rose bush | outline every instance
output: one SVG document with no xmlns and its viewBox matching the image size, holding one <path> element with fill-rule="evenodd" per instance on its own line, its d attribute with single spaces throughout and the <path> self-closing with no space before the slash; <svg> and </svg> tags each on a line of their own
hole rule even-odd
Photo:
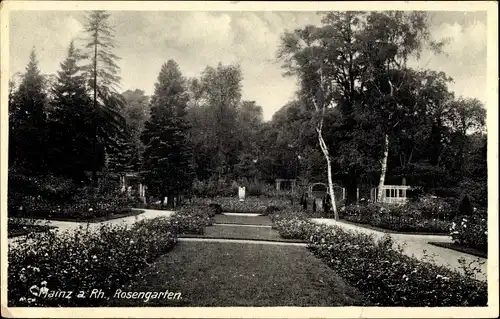
<svg viewBox="0 0 500 319">
<path fill-rule="evenodd" d="M 246 198 L 243 202 L 236 198 L 229 198 L 218 198 L 213 200 L 221 206 L 223 212 L 244 213 L 249 213 L 268 214 L 270 211 L 269 207 L 273 207 L 274 211 L 279 210 L 288 209 L 292 208 L 291 200 L 287 199 L 277 198 L 255 197 L 250 197 Z"/>
<path fill-rule="evenodd" d="M 89 292 L 94 289 L 102 289 L 106 296 L 112 296 L 115 290 L 127 284 L 129 280 L 160 256 L 170 250 L 177 242 L 177 236 L 186 233 L 200 234 L 203 228 L 212 222 L 207 211 L 199 207 L 186 207 L 169 218 L 163 217 L 138 221 L 131 226 L 121 225 L 114 226 L 102 225 L 98 230 L 82 227 L 75 231 L 60 232 L 30 233 L 8 249 L 8 294 L 9 306 L 96 306 L 106 304 L 105 300 L 86 298 L 75 298 L 78 291 L 85 291 L 87 298 Z M 75 291 L 72 299 L 58 298 L 44 298 L 33 295 L 30 291 L 40 292 L 47 289 L 51 291 Z"/>
<path fill-rule="evenodd" d="M 213 218 L 212 218 L 215 214 L 211 209 L 206 206 L 200 206 L 188 205 L 180 208 L 175 214 L 171 216 L 170 221 L 175 230 L 176 234 L 203 234 L 205 227 L 213 224 Z"/>
<path fill-rule="evenodd" d="M 165 218 L 158 218 L 129 227 L 124 226 L 103 226 L 97 231 L 91 231 L 82 227 L 76 231 L 63 233 L 51 232 L 40 234 L 32 233 L 9 249 L 8 256 L 8 294 L 9 306 L 90 306 L 99 304 L 101 300 L 86 298 L 76 298 L 76 294 L 80 291 L 84 291 L 87 297 L 92 289 L 101 289 L 108 295 L 125 283 L 160 255 L 165 253 L 176 244 L 176 235 L 172 227 Z M 74 291 L 74 295 L 71 299 L 59 298 L 45 298 L 34 295 L 30 291 L 40 292 L 41 289 L 52 291 Z"/>
<path fill-rule="evenodd" d="M 23 198 L 22 205 L 18 207 L 17 211 L 9 211 L 9 216 L 48 218 L 57 218 L 83 220 L 90 220 L 96 218 L 108 216 L 115 214 L 131 213 L 130 207 L 134 206 L 131 202 L 132 199 L 122 194 L 94 194 L 86 192 L 81 192 L 71 200 L 63 202 L 54 202 L 40 196 L 27 196 Z"/>
<path fill-rule="evenodd" d="M 453 222 L 450 228 L 451 236 L 454 242 L 460 245 L 480 250 L 480 251 L 487 252 L 488 242 L 487 219 L 484 213 L 471 216 L 458 216 Z"/>
<path fill-rule="evenodd" d="M 281 237 L 288 239 L 295 239 L 306 240 L 315 224 L 307 220 L 302 212 L 287 212 L 285 213 L 275 213 L 269 216 L 273 223 L 273 228 L 277 229 Z"/>
<path fill-rule="evenodd" d="M 448 233 L 450 224 L 447 220 L 438 218 L 445 216 L 444 212 L 448 211 L 448 207 L 443 202 L 441 206 L 425 202 L 421 204 L 410 203 L 403 205 L 382 204 L 376 203 L 369 203 L 365 205 L 350 205 L 345 207 L 342 212 L 342 218 L 348 221 L 370 225 L 390 230 L 405 232 L 415 232 L 438 233 L 443 234 Z"/>
<path fill-rule="evenodd" d="M 309 249 L 353 286 L 361 291 L 366 297 L 370 306 L 402 306 L 406 307 L 419 306 L 485 306 L 487 302 L 487 283 L 480 281 L 444 267 L 438 266 L 403 254 L 400 247 L 396 247 L 389 236 L 376 240 L 371 236 L 365 234 L 345 230 L 339 227 L 314 224 L 306 220 L 304 215 L 294 213 L 289 216 L 282 214 L 273 216 L 275 226 L 281 234 L 299 239 L 307 238 Z"/>
</svg>

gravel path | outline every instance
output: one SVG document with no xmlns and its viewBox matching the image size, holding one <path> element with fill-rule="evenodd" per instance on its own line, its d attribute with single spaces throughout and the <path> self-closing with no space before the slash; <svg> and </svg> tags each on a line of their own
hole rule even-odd
<svg viewBox="0 0 500 319">
<path fill-rule="evenodd" d="M 44 225 L 53 226 L 57 227 L 57 231 L 61 232 L 68 231 L 72 231 L 78 229 L 82 224 L 85 228 L 88 224 L 90 228 L 98 229 L 102 225 L 125 225 L 123 224 L 131 225 L 140 220 L 149 219 L 161 216 L 169 217 L 175 212 L 171 211 L 157 210 L 146 209 L 139 209 L 144 211 L 144 213 L 137 215 L 114 219 L 101 222 L 94 223 L 76 222 L 64 221 L 44 220 L 40 220 L 40 224 Z M 14 244 L 18 240 L 22 238 L 23 236 L 8 238 L 9 245 Z"/>
<path fill-rule="evenodd" d="M 446 267 L 461 271 L 458 259 L 462 257 L 467 261 L 467 263 L 477 260 L 485 261 L 484 265 L 478 266 L 481 270 L 483 272 L 476 277 L 481 280 L 486 280 L 487 268 L 487 259 L 477 257 L 457 251 L 436 246 L 430 244 L 427 242 L 452 242 L 450 238 L 446 236 L 426 235 L 389 234 L 394 240 L 396 244 L 400 244 L 404 246 L 404 251 L 407 255 L 415 257 L 422 260 L 425 254 L 429 256 L 434 256 L 432 261 L 436 264 L 446 266 Z M 336 225 L 348 230 L 356 231 L 368 234 L 373 234 L 377 239 L 387 234 L 382 232 L 339 221 L 332 219 L 316 218 L 318 219 L 311 219 L 313 222 L 330 225 Z"/>
</svg>

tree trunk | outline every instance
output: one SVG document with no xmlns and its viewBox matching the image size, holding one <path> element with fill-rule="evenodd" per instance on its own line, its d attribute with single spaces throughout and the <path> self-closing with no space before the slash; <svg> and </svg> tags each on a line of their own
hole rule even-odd
<svg viewBox="0 0 500 319">
<path fill-rule="evenodd" d="M 97 60 L 98 52 L 97 45 L 98 35 L 96 32 L 94 40 L 94 61 L 93 74 L 93 107 L 95 114 L 96 118 L 94 118 L 94 130 L 93 145 L 94 159 L 95 161 L 92 174 L 93 175 L 94 183 L 96 182 L 97 173 L 96 173 L 99 161 L 97 151 L 97 145 L 98 125 L 96 121 L 98 116 L 97 107 Z"/>
<path fill-rule="evenodd" d="M 335 220 L 339 220 L 334 194 L 333 185 L 332 175 L 331 162 L 329 154 L 328 149 L 325 142 L 324 141 L 322 134 L 321 125 L 317 130 L 320 147 L 323 152 L 324 155 L 327 162 L 327 171 L 328 185 L 331 203 L 333 212 L 334 212 L 334 216 Z"/>
<path fill-rule="evenodd" d="M 381 172 L 378 189 L 378 193 L 377 200 L 378 202 L 382 202 L 383 195 L 383 190 L 385 179 L 386 174 L 388 157 L 389 151 L 389 137 L 387 133 L 385 136 L 384 151 L 384 153 L 381 165 Z"/>
</svg>

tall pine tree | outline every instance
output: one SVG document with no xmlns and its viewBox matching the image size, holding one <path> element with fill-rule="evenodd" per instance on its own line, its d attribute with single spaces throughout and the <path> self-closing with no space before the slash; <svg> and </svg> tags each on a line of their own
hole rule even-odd
<svg viewBox="0 0 500 319">
<path fill-rule="evenodd" d="M 30 55 L 30 59 L 24 75 L 17 91 L 13 93 L 10 103 L 10 127 L 9 150 L 11 163 L 8 166 L 14 166 L 28 173 L 38 174 L 39 173 L 45 173 L 47 169 L 46 150 L 46 115 L 45 110 L 47 99 L 44 90 L 43 78 L 38 67 L 38 63 L 35 50 L 33 49 Z"/>
<path fill-rule="evenodd" d="M 79 181 L 84 180 L 85 176 L 84 171 L 92 169 L 93 157 L 92 143 L 94 136 L 93 127 L 95 115 L 92 106 L 92 101 L 86 92 L 85 79 L 82 73 L 82 67 L 77 63 L 81 62 L 82 56 L 79 50 L 75 49 L 73 42 L 71 42 L 68 50 L 68 54 L 64 62 L 60 64 L 61 70 L 57 72 L 57 79 L 52 91 L 53 98 L 51 102 L 52 110 L 49 121 L 50 127 L 50 146 L 52 159 L 51 163 L 57 163 L 52 170 L 60 174 L 75 178 Z"/>
<path fill-rule="evenodd" d="M 120 69 L 117 62 L 120 58 L 113 53 L 116 43 L 114 39 L 114 31 L 109 21 L 110 14 L 104 11 L 92 11 L 88 14 L 85 26 L 85 31 L 87 34 L 87 42 L 86 46 L 89 63 L 84 66 L 86 73 L 96 116 L 96 121 L 93 128 L 94 132 L 93 148 L 94 160 L 93 179 L 96 180 L 96 172 L 104 167 L 106 157 L 113 159 L 117 154 L 109 154 L 109 150 L 119 150 L 123 140 L 126 135 L 126 128 L 125 121 L 121 113 L 124 103 L 122 96 L 117 91 L 119 87 L 120 79 L 119 73 Z"/>
<path fill-rule="evenodd" d="M 192 157 L 192 147 L 189 142 L 187 136 L 190 125 L 187 118 L 187 111 L 188 97 L 185 80 L 180 71 L 177 62 L 170 60 L 161 68 L 151 101 L 150 118 L 146 123 L 141 139 L 145 145 L 145 149 L 143 157 L 142 176 L 152 195 L 161 199 L 168 196 L 168 202 L 171 206 L 175 197 L 190 189 L 194 176 Z"/>
</svg>

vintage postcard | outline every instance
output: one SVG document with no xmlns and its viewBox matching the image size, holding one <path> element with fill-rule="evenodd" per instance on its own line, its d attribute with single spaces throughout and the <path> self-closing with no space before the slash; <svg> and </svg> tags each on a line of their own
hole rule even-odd
<svg viewBox="0 0 500 319">
<path fill-rule="evenodd" d="M 446 318 L 498 318 L 498 4 L 492 1 L 405 2 L 99 1 L 6 1 L 1 2 L 1 315 L 8 318 Z"/>
</svg>

